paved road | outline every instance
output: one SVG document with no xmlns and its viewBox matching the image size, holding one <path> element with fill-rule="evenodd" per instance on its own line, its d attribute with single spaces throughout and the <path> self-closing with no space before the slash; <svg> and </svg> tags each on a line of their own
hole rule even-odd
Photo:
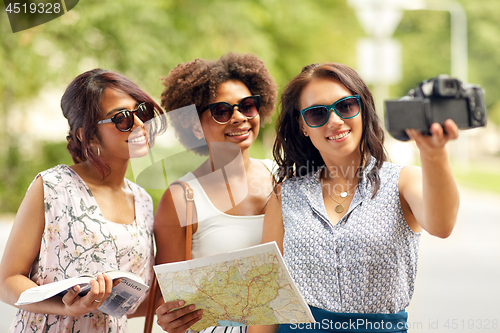
<svg viewBox="0 0 500 333">
<path fill-rule="evenodd" d="M 408 331 L 417 333 L 458 332 L 500 332 L 500 196 L 461 189 L 461 203 L 458 222 L 451 236 L 443 240 L 424 234 L 421 239 L 418 271 L 414 297 L 408 309 L 410 323 L 414 322 L 414 329 Z"/>
<path fill-rule="evenodd" d="M 500 331 L 500 196 L 461 189 L 461 205 L 458 223 L 452 235 L 444 240 L 424 234 L 421 240 L 418 272 L 414 297 L 408 309 L 410 333 L 473 332 L 487 333 Z M 6 332 L 15 313 L 14 308 L 0 302 L 0 332 Z M 10 220 L 4 221 L 0 220 L 0 253 L 2 252 L 10 229 Z M 142 332 L 143 319 L 131 319 L 130 332 Z M 157 327 L 154 332 L 161 332 Z"/>
</svg>

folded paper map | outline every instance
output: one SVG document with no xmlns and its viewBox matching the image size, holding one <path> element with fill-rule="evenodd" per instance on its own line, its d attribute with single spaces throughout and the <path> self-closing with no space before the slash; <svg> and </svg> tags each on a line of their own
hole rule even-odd
<svg viewBox="0 0 500 333">
<path fill-rule="evenodd" d="M 198 331 L 213 326 L 235 326 L 266 325 L 282 323 L 296 323 L 315 322 L 307 304 L 295 285 L 284 263 L 275 241 L 240 250 L 203 258 L 180 262 L 158 265 L 154 267 L 164 301 L 183 300 L 188 304 L 195 304 L 197 309 L 203 309 L 203 318 L 192 326 L 191 330 Z"/>
</svg>

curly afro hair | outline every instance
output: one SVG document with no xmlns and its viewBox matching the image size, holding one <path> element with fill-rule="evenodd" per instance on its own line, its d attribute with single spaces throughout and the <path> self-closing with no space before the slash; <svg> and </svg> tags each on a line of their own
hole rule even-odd
<svg viewBox="0 0 500 333">
<path fill-rule="evenodd" d="M 219 85 L 233 79 L 238 80 L 245 84 L 253 95 L 261 95 L 261 106 L 259 114 L 262 123 L 269 121 L 274 111 L 277 98 L 277 85 L 267 69 L 263 61 L 253 54 L 239 54 L 231 52 L 216 60 L 196 59 L 192 61 L 180 64 L 171 71 L 168 76 L 161 79 L 165 88 L 161 95 L 161 106 L 168 112 L 183 107 L 195 104 L 199 118 L 203 109 L 216 99 Z M 197 120 L 191 115 L 171 113 L 170 118 L 180 142 L 186 147 L 195 147 L 200 140 L 193 133 L 193 125 Z M 198 153 L 204 155 L 208 154 L 208 150 L 205 146 L 194 150 Z"/>
</svg>

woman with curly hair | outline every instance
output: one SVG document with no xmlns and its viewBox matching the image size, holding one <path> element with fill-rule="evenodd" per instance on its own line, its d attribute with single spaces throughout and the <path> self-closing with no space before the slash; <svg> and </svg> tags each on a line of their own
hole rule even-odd
<svg viewBox="0 0 500 333">
<path fill-rule="evenodd" d="M 249 149 L 258 136 L 261 124 L 270 118 L 274 110 L 277 94 L 276 84 L 262 61 L 254 55 L 229 53 L 214 61 L 199 59 L 177 65 L 163 81 L 165 89 L 162 95 L 162 105 L 167 112 L 194 104 L 198 114 L 172 113 L 171 121 L 181 142 L 186 148 L 196 147 L 196 153 L 208 155 L 208 159 L 194 171 L 185 175 L 181 180 L 189 184 L 194 191 L 195 217 L 186 223 L 193 223 L 192 248 L 192 258 L 204 257 L 260 244 L 262 240 L 262 228 L 265 210 L 272 190 L 272 164 L 270 160 L 261 160 L 250 158 Z M 155 215 L 155 234 L 158 264 L 185 260 L 186 226 L 175 213 L 177 205 L 185 204 L 178 212 L 186 211 L 184 193 L 180 186 L 172 186 L 163 194 Z M 183 332 L 201 318 L 201 310 L 194 311 L 194 306 L 188 306 L 172 311 L 172 307 L 166 304 L 157 308 L 158 322 L 163 329 L 171 333 Z M 222 171 L 226 173 L 226 181 L 216 181 L 213 176 Z M 228 333 L 234 328 L 212 327 L 207 332 L 224 331 Z M 247 327 L 237 327 L 234 332 L 245 332 Z M 232 147 L 236 147 L 236 154 L 231 154 Z M 230 168 L 239 172 L 229 172 Z"/>
<path fill-rule="evenodd" d="M 416 273 L 420 233 L 425 229 L 429 234 L 444 238 L 452 233 L 458 213 L 459 195 L 446 150 L 446 143 L 458 137 L 458 128 L 452 120 L 447 120 L 442 127 L 435 123 L 430 128 L 431 136 L 426 136 L 414 130 L 406 130 L 419 149 L 422 167 L 397 165 L 387 162 L 383 146 L 384 134 L 375 110 L 373 98 L 367 86 L 353 69 L 337 63 L 307 65 L 288 85 L 281 97 L 282 110 L 278 118 L 274 155 L 279 168 L 278 183 L 268 205 L 264 225 L 263 242 L 276 241 L 293 278 L 311 309 L 317 323 L 280 325 L 279 333 L 304 330 L 310 332 L 406 332 L 407 307 L 413 294 Z M 276 332 L 278 326 L 256 326 L 250 328 L 249 332 Z"/>
</svg>

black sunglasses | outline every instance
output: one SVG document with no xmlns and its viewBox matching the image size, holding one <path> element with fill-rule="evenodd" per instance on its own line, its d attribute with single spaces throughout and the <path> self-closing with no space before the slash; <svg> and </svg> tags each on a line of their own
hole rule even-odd
<svg viewBox="0 0 500 333">
<path fill-rule="evenodd" d="M 203 109 L 202 112 L 207 111 L 205 110 L 210 109 L 211 115 L 214 121 L 220 124 L 227 124 L 230 120 L 234 112 L 234 107 L 237 106 L 240 113 L 244 115 L 247 119 L 251 119 L 259 114 L 260 104 L 260 95 L 254 95 L 243 98 L 238 104 L 231 105 L 231 104 L 227 102 L 219 102 L 210 104 Z"/>
<path fill-rule="evenodd" d="M 134 110 L 129 110 L 125 109 L 118 112 L 112 117 L 110 118 L 98 121 L 97 125 L 98 124 L 102 124 L 112 122 L 116 125 L 115 126 L 119 131 L 126 132 L 131 130 L 134 124 L 135 119 L 133 114 L 137 114 L 140 120 L 144 123 L 154 118 L 155 114 L 153 105 L 149 103 L 143 102 Z"/>
</svg>

